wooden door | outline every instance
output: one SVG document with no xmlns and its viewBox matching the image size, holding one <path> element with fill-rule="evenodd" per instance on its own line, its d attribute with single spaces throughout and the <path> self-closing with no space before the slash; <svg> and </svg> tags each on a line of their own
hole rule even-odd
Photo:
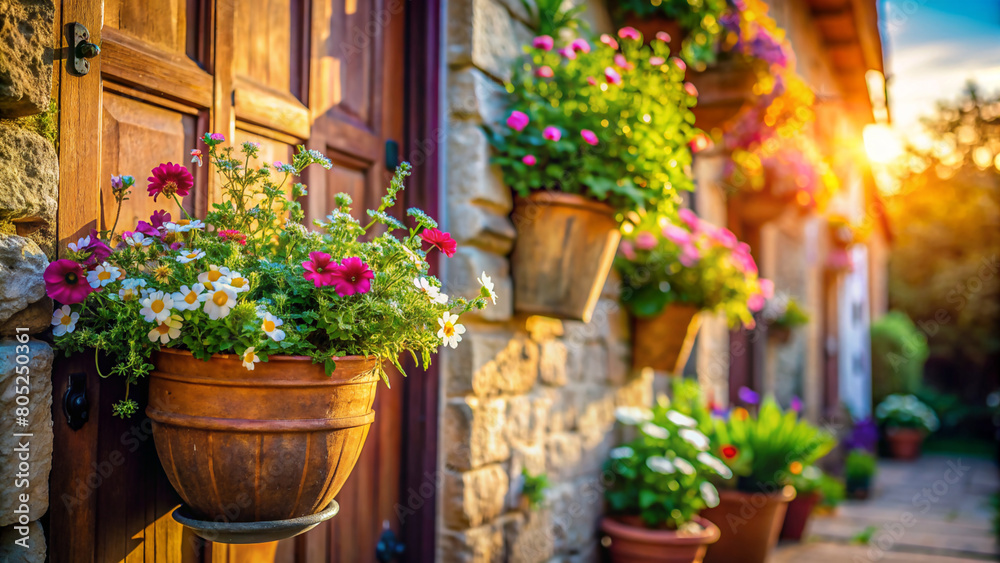
<svg viewBox="0 0 1000 563">
<path fill-rule="evenodd" d="M 165 205 L 145 197 L 145 179 L 153 166 L 166 161 L 185 163 L 196 176 L 196 187 L 183 203 L 189 211 L 201 217 L 220 194 L 207 169 L 188 164 L 190 151 L 205 132 L 222 132 L 228 140 L 260 142 L 263 161 L 288 160 L 297 144 L 322 151 L 335 163 L 331 170 L 312 171 L 308 177 L 307 220 L 325 216 L 336 192 L 349 192 L 361 210 L 376 203 L 391 175 L 386 168 L 386 142 L 403 142 L 404 126 L 404 0 L 61 0 L 62 28 L 73 21 L 84 24 L 103 51 L 83 77 L 60 73 L 60 150 L 61 170 L 59 236 L 62 247 L 95 228 L 110 228 L 114 220 L 109 178 L 113 174 L 132 174 L 138 182 L 117 223 L 121 232 Z M 51 478 L 50 545 L 52 562 L 267 562 L 374 561 L 375 546 L 384 521 L 400 532 L 394 508 L 400 491 L 404 380 L 395 373 L 392 389 L 380 388 L 375 405 L 377 415 L 358 465 L 339 496 L 341 514 L 308 534 L 278 543 L 236 547 L 205 543 L 174 522 L 169 513 L 180 501 L 162 473 L 150 435 L 148 419 L 138 414 L 127 422 L 110 416 L 110 404 L 122 398 L 123 384 L 99 379 L 90 357 L 61 361 L 54 376 L 55 460 Z M 72 381 L 85 383 L 91 406 L 89 421 L 78 431 L 68 429 L 60 401 Z M 145 388 L 132 389 L 142 406 Z"/>
</svg>

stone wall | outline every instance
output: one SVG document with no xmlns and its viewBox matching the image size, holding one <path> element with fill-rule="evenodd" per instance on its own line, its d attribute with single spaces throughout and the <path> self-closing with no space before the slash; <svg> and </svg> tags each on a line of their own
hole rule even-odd
<svg viewBox="0 0 1000 563">
<path fill-rule="evenodd" d="M 55 115 L 50 106 L 53 73 L 54 7 L 52 0 L 6 0 L 0 3 L 0 468 L 0 560 L 11 563 L 44 561 L 46 550 L 44 534 L 38 519 L 48 510 L 48 480 L 52 451 L 51 389 L 52 347 L 43 339 L 51 319 L 52 303 L 45 295 L 42 274 L 54 252 L 58 178 L 58 165 L 52 134 Z M 20 417 L 18 396 L 28 396 L 27 416 Z M 29 389 L 24 389 L 26 371 Z"/>
<path fill-rule="evenodd" d="M 476 277 L 483 271 L 492 274 L 500 301 L 479 315 L 467 315 L 462 319 L 469 329 L 458 349 L 443 355 L 440 448 L 443 477 L 440 491 L 438 553 L 440 561 L 597 561 L 597 525 L 602 510 L 601 467 L 614 442 L 614 408 L 621 405 L 650 404 L 651 377 L 630 373 L 628 365 L 627 320 L 615 296 L 616 280 L 610 279 L 591 323 L 564 322 L 538 317 L 525 318 L 514 313 L 508 257 L 516 233 L 509 218 L 513 196 L 489 162 L 490 150 L 481 125 L 499 121 L 503 108 L 502 80 L 509 75 L 511 60 L 533 36 L 518 0 L 451 0 L 448 4 L 447 72 L 446 213 L 445 226 L 460 244 L 457 255 L 446 263 L 445 282 L 449 293 L 472 295 L 478 291 Z M 522 469 L 533 475 L 545 473 L 552 484 L 542 505 L 533 510 L 521 506 Z M 588 12 L 594 29 L 606 29 L 607 15 L 594 4 Z"/>
</svg>

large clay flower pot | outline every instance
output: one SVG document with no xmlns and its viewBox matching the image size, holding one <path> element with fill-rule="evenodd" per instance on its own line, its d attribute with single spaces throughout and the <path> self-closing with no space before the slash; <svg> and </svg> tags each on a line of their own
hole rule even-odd
<svg viewBox="0 0 1000 563">
<path fill-rule="evenodd" d="M 164 349 L 153 356 L 154 371 L 150 375 L 148 415 L 153 422 L 153 435 L 159 459 L 174 489 L 194 512 L 213 521 L 246 522 L 284 520 L 318 513 L 329 505 L 354 468 L 375 415 L 372 407 L 379 382 L 375 358 L 347 357 L 339 359 L 332 377 L 326 376 L 322 364 L 313 364 L 309 357 L 272 356 L 248 372 L 237 355 L 216 355 L 208 362 L 195 359 L 189 352 Z"/>
<path fill-rule="evenodd" d="M 793 487 L 784 487 L 780 492 L 768 494 L 760 492 L 752 493 L 730 490 L 720 491 L 720 504 L 714 508 L 703 510 L 701 516 L 715 523 L 720 529 L 721 535 L 720 540 L 708 548 L 705 563 L 764 563 L 778 539 L 788 503 L 794 498 L 795 494 Z"/>
<path fill-rule="evenodd" d="M 646 367 L 675 374 L 683 370 L 692 349 L 700 324 L 699 309 L 685 305 L 669 305 L 659 316 L 648 318 L 636 318 L 634 322 L 633 341 L 633 367 L 640 369 Z"/>
<path fill-rule="evenodd" d="M 886 434 L 890 450 L 894 459 L 905 460 L 915 460 L 920 456 L 925 433 L 921 429 L 907 428 L 895 428 L 891 427 L 887 429 Z"/>
<path fill-rule="evenodd" d="M 638 518 L 618 518 L 606 517 L 601 521 L 601 530 L 610 540 L 609 551 L 611 563 L 702 563 L 708 545 L 717 541 L 720 535 L 718 527 L 707 520 L 697 517 L 693 520 L 703 528 L 700 532 L 684 532 L 662 529 L 650 529 L 642 526 Z"/>
<path fill-rule="evenodd" d="M 781 529 L 780 538 L 796 541 L 800 541 L 802 537 L 807 524 L 812 514 L 815 507 L 820 499 L 820 494 L 815 491 L 804 494 L 797 494 L 795 498 L 788 504 L 783 525 Z"/>
<path fill-rule="evenodd" d="M 553 192 L 537 192 L 526 198 L 517 198 L 512 218 L 518 234 L 511 259 L 514 284 L 514 307 L 517 312 L 571 320 L 589 321 L 609 273 L 620 238 L 619 225 L 610 206 L 573 194 Z"/>
</svg>

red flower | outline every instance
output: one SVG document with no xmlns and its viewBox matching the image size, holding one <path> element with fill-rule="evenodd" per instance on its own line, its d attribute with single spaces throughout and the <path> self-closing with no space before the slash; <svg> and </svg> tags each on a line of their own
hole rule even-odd
<svg viewBox="0 0 1000 563">
<path fill-rule="evenodd" d="M 161 193 L 170 199 L 176 195 L 183 197 L 188 195 L 193 185 L 193 177 L 186 167 L 169 162 L 163 163 L 152 170 L 152 176 L 148 178 L 149 183 L 147 190 L 155 201 Z"/>
<path fill-rule="evenodd" d="M 727 444 L 721 447 L 720 452 L 724 460 L 731 460 L 735 458 L 739 455 L 739 450 L 735 446 Z"/>
<path fill-rule="evenodd" d="M 87 282 L 85 273 L 81 265 L 73 260 L 63 259 L 51 262 L 42 275 L 45 282 L 47 295 L 54 300 L 64 304 L 75 304 L 83 301 L 94 290 Z"/>
<path fill-rule="evenodd" d="M 422 231 L 420 235 L 421 239 L 432 247 L 436 248 L 442 252 L 448 257 L 452 257 L 455 253 L 457 248 L 457 244 L 451 237 L 449 233 L 432 228 Z"/>
<path fill-rule="evenodd" d="M 367 293 L 371 288 L 371 281 L 374 277 L 374 273 L 367 264 L 357 257 L 347 257 L 342 260 L 339 265 L 335 266 L 333 276 L 333 283 L 336 293 L 341 297 Z"/>
<path fill-rule="evenodd" d="M 310 261 L 303 262 L 302 266 L 306 271 L 304 278 L 313 282 L 317 288 L 334 284 L 335 271 L 338 266 L 336 262 L 331 261 L 330 255 L 322 252 L 310 252 Z"/>
</svg>

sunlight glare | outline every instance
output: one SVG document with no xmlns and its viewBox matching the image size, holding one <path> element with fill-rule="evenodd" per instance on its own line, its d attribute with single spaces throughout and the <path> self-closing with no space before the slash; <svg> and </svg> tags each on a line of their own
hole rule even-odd
<svg viewBox="0 0 1000 563">
<path fill-rule="evenodd" d="M 870 161 L 880 164 L 888 164 L 893 162 L 903 156 L 903 148 L 899 139 L 893 130 L 889 126 L 878 124 L 868 125 L 864 128 L 863 135 L 864 145 Z"/>
</svg>

